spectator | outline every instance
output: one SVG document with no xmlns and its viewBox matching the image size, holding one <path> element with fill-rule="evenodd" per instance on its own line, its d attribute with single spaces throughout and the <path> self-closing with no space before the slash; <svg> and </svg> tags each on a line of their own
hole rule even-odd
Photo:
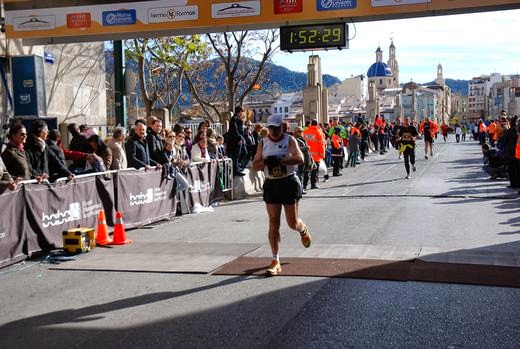
<svg viewBox="0 0 520 349">
<path fill-rule="evenodd" d="M 74 174 L 68 170 L 64 164 L 60 160 L 50 149 L 46 144 L 48 132 L 47 124 L 41 120 L 37 120 L 32 123 L 29 135 L 25 146 L 25 150 L 27 157 L 32 169 L 32 177 L 46 179 L 51 174 L 50 182 L 60 177 L 66 177 L 70 180 L 74 178 Z"/>
<path fill-rule="evenodd" d="M 223 136 L 219 135 L 218 134 L 216 138 L 217 144 L 217 157 L 218 159 L 222 159 L 226 157 L 225 155 L 225 151 L 224 140 Z"/>
<path fill-rule="evenodd" d="M 72 136 L 72 138 L 70 142 L 69 143 L 69 149 L 73 151 L 77 151 L 84 152 L 85 142 L 86 140 L 84 136 L 80 133 L 80 129 L 76 123 L 72 123 L 67 126 L 69 132 Z"/>
<path fill-rule="evenodd" d="M 151 158 L 155 161 L 159 163 L 161 156 L 161 152 L 163 148 L 163 141 L 160 135 L 162 128 L 162 120 L 155 119 L 151 125 L 150 132 L 147 133 L 146 140 L 148 144 L 149 153 Z"/>
<path fill-rule="evenodd" d="M 60 135 L 59 136 L 59 131 L 55 129 L 51 129 L 53 130 L 49 130 L 48 135 L 46 140 L 46 144 L 49 148 L 56 156 L 60 161 L 62 165 L 66 167 L 66 161 L 64 152 L 60 146 L 58 146 L 57 141 L 59 139 Z M 51 178 L 58 178 L 60 174 L 56 173 L 51 173 L 49 174 Z"/>
<path fill-rule="evenodd" d="M 509 125 L 509 129 L 503 132 L 499 141 L 503 150 L 503 156 L 506 163 L 508 177 L 511 184 L 507 187 L 514 188 L 520 188 L 520 170 L 518 165 L 518 161 L 515 157 L 516 153 L 516 148 L 518 141 L 517 123 L 518 121 L 516 116 L 510 119 Z"/>
<path fill-rule="evenodd" d="M 507 178 L 505 163 L 497 150 L 492 148 L 487 144 L 482 144 L 483 161 L 484 163 L 483 170 L 490 175 L 490 179 L 496 179 L 500 177 Z"/>
<path fill-rule="evenodd" d="M 147 135 L 151 133 L 152 131 L 154 122 L 159 119 L 155 116 L 148 116 L 146 119 L 146 124 L 147 128 L 146 129 L 146 133 Z"/>
<path fill-rule="evenodd" d="M 193 140 L 194 143 L 198 143 L 198 137 L 202 135 L 206 135 L 209 128 L 209 124 L 207 121 L 203 121 L 199 123 L 196 136 Z"/>
<path fill-rule="evenodd" d="M 209 152 L 210 158 L 215 159 L 213 158 L 217 158 L 217 149 L 218 145 L 216 139 L 216 133 L 212 128 L 208 128 L 206 132 L 207 143 L 207 147 Z"/>
<path fill-rule="evenodd" d="M 102 159 L 105 170 L 110 168 L 112 163 L 112 152 L 102 139 L 97 135 L 93 135 L 86 141 L 92 149 L 94 153 Z"/>
<path fill-rule="evenodd" d="M 73 136 L 69 144 L 69 150 L 79 152 L 86 153 L 86 148 L 85 144 L 87 139 L 80 133 L 81 131 L 76 123 L 72 123 L 67 126 L 69 133 Z M 81 168 L 85 167 L 85 157 L 80 159 L 74 159 L 73 164 L 72 162 L 71 168 L 81 167 Z"/>
<path fill-rule="evenodd" d="M 186 152 L 189 158 L 190 156 L 191 158 L 191 150 L 193 141 L 192 136 L 192 130 L 188 127 L 187 126 L 184 130 L 184 143 Z"/>
<path fill-rule="evenodd" d="M 238 105 L 235 109 L 234 114 L 230 121 L 229 129 L 225 138 L 226 148 L 228 156 L 232 159 L 233 165 L 233 176 L 243 176 L 245 175 L 242 171 L 241 161 L 240 161 L 242 150 L 245 145 L 244 129 L 243 118 L 244 110 Z"/>
<path fill-rule="evenodd" d="M 177 134 L 184 131 L 183 126 L 177 123 L 173 126 L 173 131 L 176 135 Z"/>
<path fill-rule="evenodd" d="M 109 168 L 111 170 L 118 170 L 127 168 L 128 164 L 124 147 L 124 143 L 126 136 L 126 132 L 125 128 L 121 127 L 116 127 L 113 132 L 113 136 L 108 142 L 108 146 L 112 153 L 112 160 L 111 164 Z"/>
<path fill-rule="evenodd" d="M 145 139 L 146 137 L 146 126 L 140 123 L 134 127 L 134 133 L 132 137 L 128 140 L 125 146 L 128 164 L 129 167 L 132 167 L 137 169 L 144 168 L 148 170 L 155 168 L 159 170 L 161 169 L 161 165 L 154 160 L 150 158 L 149 150 L 148 149 L 148 145 Z"/>
<path fill-rule="evenodd" d="M 27 180 L 31 179 L 32 170 L 26 154 L 24 148 L 27 137 L 27 133 L 25 127 L 19 123 L 10 127 L 8 134 L 9 141 L 4 151 L 1 156 L 8 172 L 16 179 Z"/>
<path fill-rule="evenodd" d="M 176 134 L 174 146 L 175 153 L 174 158 L 174 162 L 177 167 L 181 169 L 182 169 L 186 168 L 189 164 L 189 157 L 186 150 L 185 141 L 185 134 L 181 132 L 181 133 Z"/>
<path fill-rule="evenodd" d="M 160 157 L 159 162 L 163 167 L 163 174 L 166 179 L 170 180 L 175 177 L 175 171 L 174 160 L 175 162 L 174 153 L 174 148 L 173 141 L 165 141 L 163 148 L 160 153 Z"/>
<path fill-rule="evenodd" d="M 15 181 L 8 172 L 1 158 L 0 159 L 0 193 L 4 192 L 6 190 L 4 189 L 14 190 L 16 189 L 18 180 Z"/>
<path fill-rule="evenodd" d="M 209 162 L 211 161 L 208 149 L 207 148 L 207 138 L 202 134 L 201 133 L 198 137 L 199 139 L 197 143 L 192 146 L 192 155 L 191 160 L 194 162 Z"/>
<path fill-rule="evenodd" d="M 297 174 L 302 184 L 303 182 L 304 173 L 308 173 L 314 169 L 315 164 L 310 153 L 310 149 L 303 135 L 303 128 L 298 126 L 294 129 L 293 134 L 297 142 L 299 148 L 302 152 L 304 160 L 304 163 L 299 165 L 298 166 Z M 306 194 L 306 192 L 302 187 L 302 194 Z"/>
</svg>

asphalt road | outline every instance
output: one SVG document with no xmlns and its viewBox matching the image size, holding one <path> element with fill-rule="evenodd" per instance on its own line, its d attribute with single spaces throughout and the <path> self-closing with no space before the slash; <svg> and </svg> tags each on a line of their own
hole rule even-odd
<svg viewBox="0 0 520 349">
<path fill-rule="evenodd" d="M 129 348 L 457 348 L 518 348 L 520 341 L 520 289 L 451 284 L 367 280 L 338 278 L 278 276 L 273 278 L 181 273 L 52 270 L 50 265 L 39 260 L 32 260 L 0 270 L 0 348 L 124 347 Z M 333 253 L 364 253 L 397 258 L 418 250 L 425 259 L 520 266 L 520 199 L 516 192 L 507 188 L 504 180 L 489 180 L 481 170 L 480 146 L 472 142 L 456 144 L 437 143 L 433 157 L 425 160 L 419 145 L 417 152 L 417 171 L 411 179 L 405 179 L 404 165 L 393 149 L 386 155 L 371 155 L 365 164 L 343 170 L 343 176 L 320 184 L 321 189 L 309 191 L 301 203 L 301 215 L 313 232 L 313 245 L 308 251 L 300 247 L 297 234 L 283 226 L 281 258 L 292 256 L 326 257 Z M 257 255 L 268 255 L 265 208 L 259 197 L 220 205 L 211 213 L 183 216 L 170 221 L 127 233 L 137 246 L 155 242 L 166 244 L 196 243 L 234 245 L 250 244 L 259 246 Z M 196 251 L 171 250 L 172 256 L 182 255 L 195 265 L 201 261 Z"/>
</svg>

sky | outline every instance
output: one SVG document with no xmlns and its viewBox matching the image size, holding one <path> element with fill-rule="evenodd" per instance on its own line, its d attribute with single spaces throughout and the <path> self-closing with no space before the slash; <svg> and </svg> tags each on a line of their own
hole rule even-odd
<svg viewBox="0 0 520 349">
<path fill-rule="evenodd" d="M 519 42 L 520 10 L 511 10 L 470 14 L 358 23 L 354 25 L 349 24 L 349 35 L 352 39 L 347 50 L 315 51 L 321 58 L 322 72 L 343 79 L 356 75 L 365 74 L 370 66 L 376 61 L 375 52 L 379 44 L 383 52 L 383 61 L 387 62 L 391 36 L 396 47 L 396 56 L 399 66 L 401 83 L 412 80 L 419 83 L 425 83 L 436 79 L 437 64 L 442 64 L 445 78 L 469 80 L 474 77 L 495 72 L 503 74 L 520 74 L 520 46 Z M 309 55 L 312 51 L 291 53 L 279 52 L 273 58 L 273 62 L 295 71 L 306 72 Z"/>
</svg>

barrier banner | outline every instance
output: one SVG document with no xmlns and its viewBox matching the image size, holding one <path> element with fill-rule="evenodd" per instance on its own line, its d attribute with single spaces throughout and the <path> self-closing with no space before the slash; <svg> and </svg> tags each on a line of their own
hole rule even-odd
<svg viewBox="0 0 520 349">
<path fill-rule="evenodd" d="M 12 191 L 7 190 L 0 194 L 0 206 L 2 211 L 0 215 L 0 268 L 20 261 L 28 257 L 23 252 L 23 246 L 26 240 L 25 229 L 25 206 L 22 187 Z"/>
<path fill-rule="evenodd" d="M 27 229 L 27 254 L 42 250 L 63 247 L 62 231 L 77 227 L 97 227 L 97 214 L 101 209 L 108 208 L 107 217 L 111 217 L 110 210 L 113 206 L 113 186 L 112 175 L 100 175 L 84 178 L 78 178 L 68 183 L 64 182 L 49 184 L 25 184 L 25 195 L 28 224 Z M 97 190 L 101 188 L 101 195 Z"/>
<path fill-rule="evenodd" d="M 189 166 L 187 175 L 190 186 L 185 194 L 185 198 L 190 209 L 191 210 L 197 203 L 205 207 L 209 206 L 212 193 L 215 187 L 217 171 L 217 161 L 214 160 L 208 163 L 202 163 Z"/>
<path fill-rule="evenodd" d="M 161 172 L 129 171 L 119 171 L 116 176 L 116 195 L 117 209 L 122 213 L 124 222 L 126 228 L 132 228 L 169 218 L 175 215 L 177 202 L 175 192 L 175 181 L 164 179 Z"/>
</svg>

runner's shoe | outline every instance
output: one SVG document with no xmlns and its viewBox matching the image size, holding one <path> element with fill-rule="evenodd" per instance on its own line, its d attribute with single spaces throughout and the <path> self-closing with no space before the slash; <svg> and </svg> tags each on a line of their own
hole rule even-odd
<svg viewBox="0 0 520 349">
<path fill-rule="evenodd" d="M 416 170 L 416 166 L 414 165 L 412 165 L 412 169 L 414 173 Z"/>
<path fill-rule="evenodd" d="M 267 268 L 266 273 L 269 276 L 274 276 L 282 272 L 282 270 L 280 262 L 276 260 L 272 260 L 272 261 L 269 267 Z"/>
<path fill-rule="evenodd" d="M 301 237 L 301 241 L 302 245 L 306 248 L 310 247 L 312 239 L 312 238 L 307 227 L 306 227 L 304 231 L 300 233 Z"/>
<path fill-rule="evenodd" d="M 425 155 L 425 159 L 428 159 L 428 155 Z"/>
</svg>

